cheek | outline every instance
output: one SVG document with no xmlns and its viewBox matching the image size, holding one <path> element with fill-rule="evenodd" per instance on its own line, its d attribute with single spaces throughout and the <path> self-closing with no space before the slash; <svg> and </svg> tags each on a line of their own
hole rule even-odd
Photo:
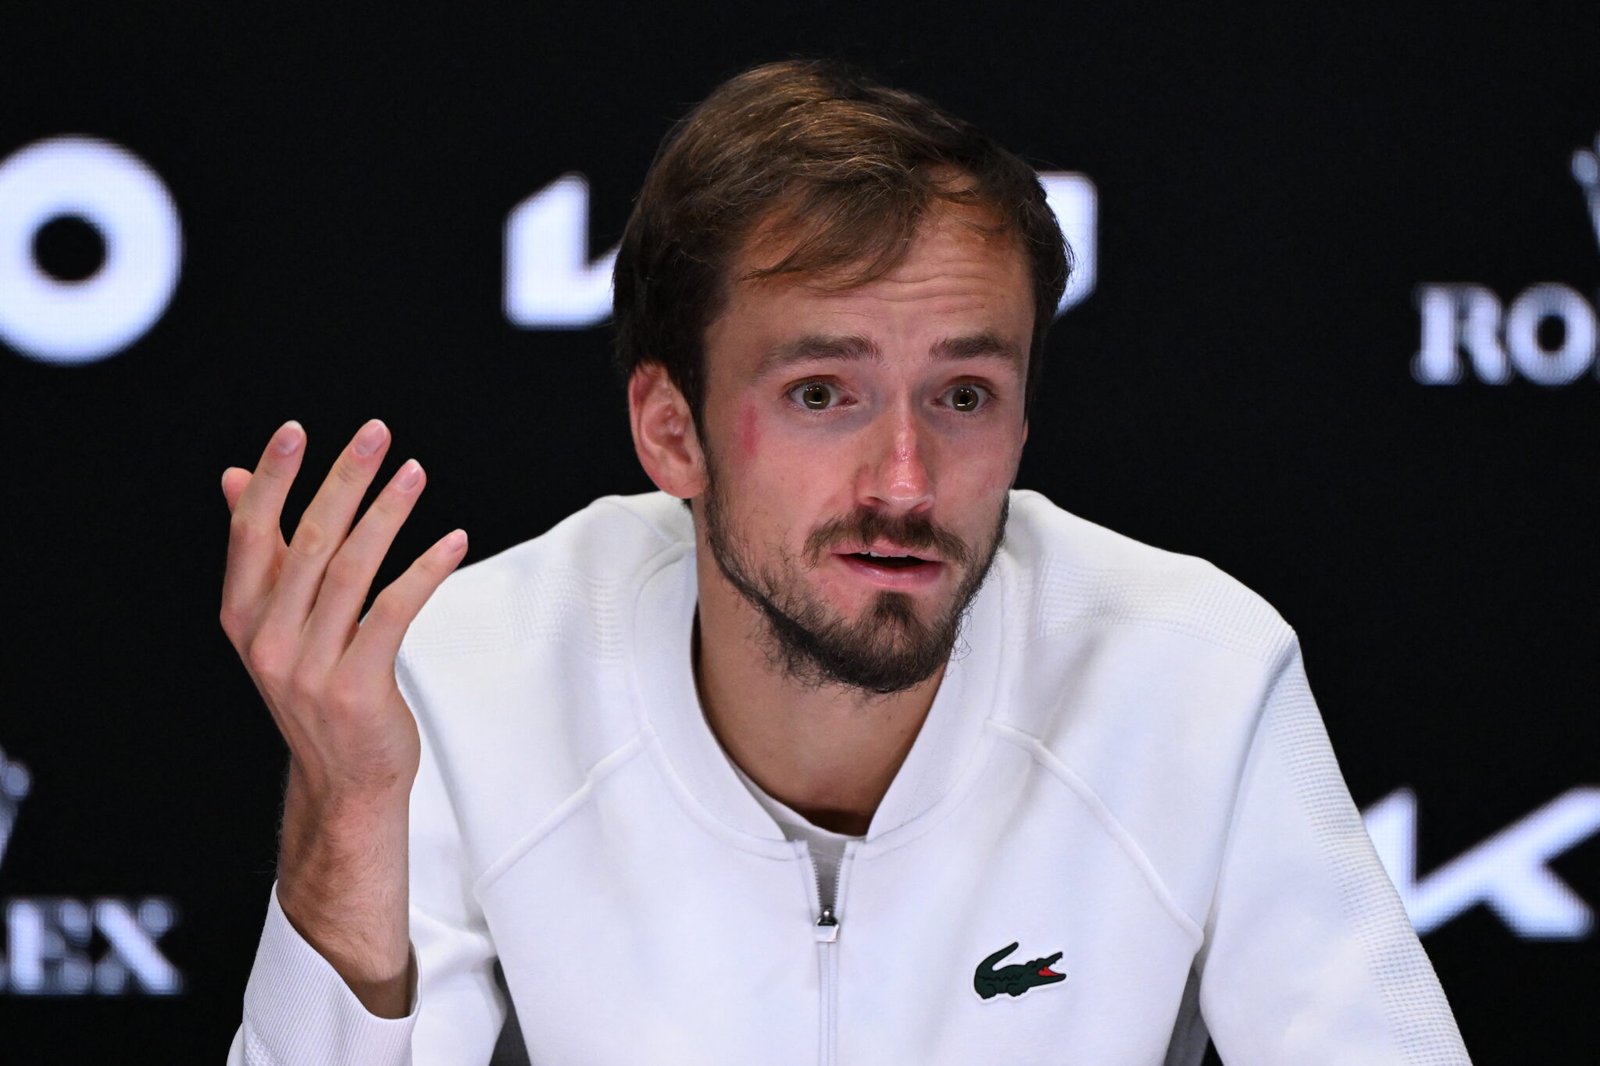
<svg viewBox="0 0 1600 1066">
<path fill-rule="evenodd" d="M 737 441 L 742 457 L 748 460 L 755 458 L 759 445 L 761 436 L 758 421 L 758 414 L 753 404 L 746 404 L 740 411 L 736 425 Z"/>
<path fill-rule="evenodd" d="M 990 506 L 999 507 L 1015 480 L 1021 453 L 1020 443 L 1013 440 L 992 440 L 982 443 L 971 441 L 956 442 L 940 453 L 942 475 L 938 487 L 949 503 L 961 503 L 960 511 L 969 509 L 973 519 L 986 514 Z"/>
</svg>

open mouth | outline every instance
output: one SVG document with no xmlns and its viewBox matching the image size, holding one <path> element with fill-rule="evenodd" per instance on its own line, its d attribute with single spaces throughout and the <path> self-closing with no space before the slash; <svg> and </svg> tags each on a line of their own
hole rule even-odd
<svg viewBox="0 0 1600 1066">
<path fill-rule="evenodd" d="M 929 561 L 912 555 L 885 555 L 872 552 L 851 553 L 848 557 L 860 560 L 868 564 L 893 569 L 905 569 L 923 564 Z"/>
</svg>

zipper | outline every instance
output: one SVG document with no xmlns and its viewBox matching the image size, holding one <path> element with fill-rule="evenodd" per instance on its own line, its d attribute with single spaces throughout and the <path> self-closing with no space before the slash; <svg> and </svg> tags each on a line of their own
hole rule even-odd
<svg viewBox="0 0 1600 1066">
<path fill-rule="evenodd" d="M 842 878 L 843 858 L 835 872 L 831 893 L 824 883 L 821 871 L 808 847 L 808 856 L 812 864 L 817 893 L 818 916 L 812 929 L 818 952 L 819 983 L 819 1063 L 823 1066 L 833 1066 L 836 1060 L 837 1018 L 837 942 L 841 926 L 835 912 L 839 883 Z"/>
</svg>

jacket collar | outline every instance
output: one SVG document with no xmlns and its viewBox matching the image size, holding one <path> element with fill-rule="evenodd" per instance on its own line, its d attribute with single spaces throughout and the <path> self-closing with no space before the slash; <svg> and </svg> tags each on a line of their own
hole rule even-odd
<svg viewBox="0 0 1600 1066">
<path fill-rule="evenodd" d="M 697 594 L 693 533 L 686 531 L 684 541 L 656 558 L 655 569 L 644 576 L 633 612 L 628 643 L 633 651 L 636 708 L 642 729 L 656 740 L 658 759 L 686 799 L 717 828 L 762 851 L 785 840 L 781 830 L 745 786 L 707 724 L 700 706 L 692 672 L 692 636 Z M 1003 568 L 1009 563 L 1003 550 L 988 579 L 973 603 L 929 714 L 869 827 L 867 843 L 889 846 L 950 795 L 977 753 L 983 726 L 998 698 L 1002 656 Z"/>
</svg>

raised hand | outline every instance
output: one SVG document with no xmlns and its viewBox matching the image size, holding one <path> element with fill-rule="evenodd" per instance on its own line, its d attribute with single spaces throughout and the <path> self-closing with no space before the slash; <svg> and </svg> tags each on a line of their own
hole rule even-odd
<svg viewBox="0 0 1600 1066">
<path fill-rule="evenodd" d="M 277 895 L 286 915 L 375 1013 L 403 1014 L 408 940 L 405 915 L 407 804 L 419 757 L 417 726 L 395 683 L 394 664 L 402 638 L 422 606 L 464 556 L 467 536 L 458 529 L 436 542 L 376 597 L 364 623 L 359 615 L 379 566 L 425 484 L 424 472 L 414 459 L 403 464 L 358 522 L 354 516 L 391 443 L 388 429 L 376 419 L 365 424 L 340 455 L 286 544 L 280 531 L 282 506 L 303 459 L 305 435 L 298 423 L 288 422 L 273 435 L 254 472 L 229 467 L 221 484 L 232 514 L 221 622 L 291 750 Z"/>
</svg>

